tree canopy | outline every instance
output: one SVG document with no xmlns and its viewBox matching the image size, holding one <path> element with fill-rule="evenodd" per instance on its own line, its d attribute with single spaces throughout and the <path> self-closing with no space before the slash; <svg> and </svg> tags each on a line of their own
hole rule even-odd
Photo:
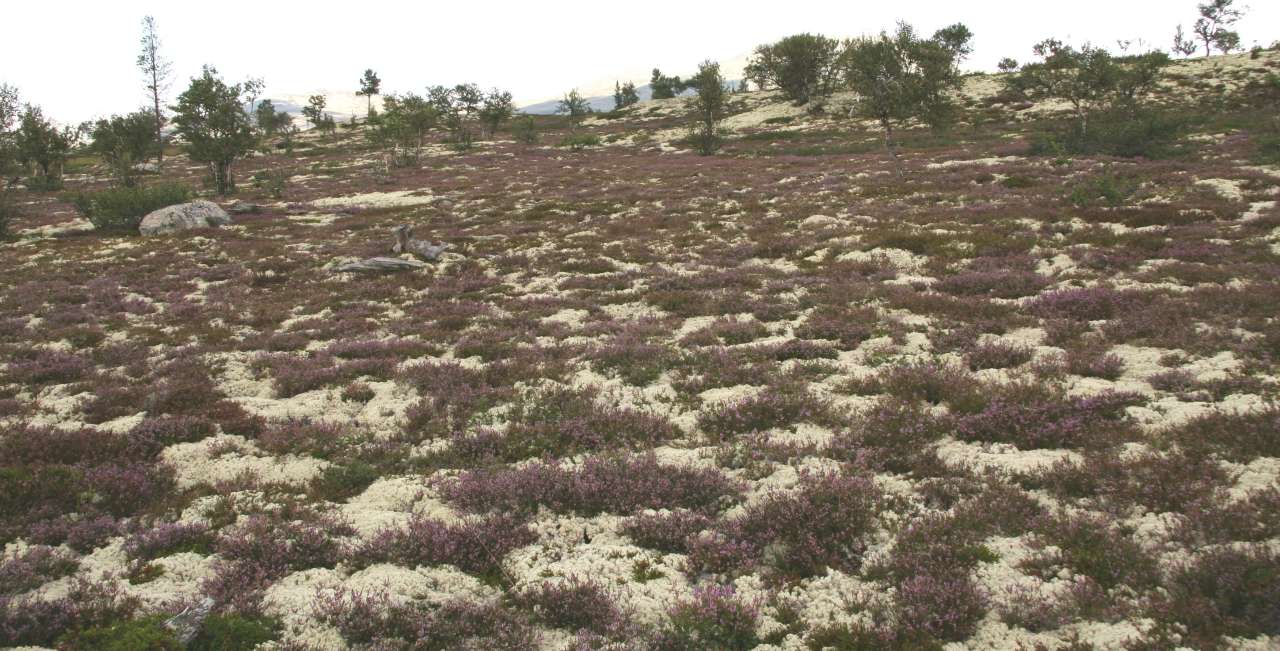
<svg viewBox="0 0 1280 651">
<path fill-rule="evenodd" d="M 235 188 L 233 170 L 234 161 L 252 150 L 257 141 L 249 115 L 245 111 L 245 88 L 243 84 L 229 85 L 220 78 L 215 67 L 205 66 L 201 75 L 192 79 L 188 88 L 178 97 L 177 104 L 172 107 L 175 113 L 173 120 L 178 133 L 186 144 L 186 149 L 191 160 L 210 165 L 216 187 L 220 193 L 232 192 Z"/>
</svg>

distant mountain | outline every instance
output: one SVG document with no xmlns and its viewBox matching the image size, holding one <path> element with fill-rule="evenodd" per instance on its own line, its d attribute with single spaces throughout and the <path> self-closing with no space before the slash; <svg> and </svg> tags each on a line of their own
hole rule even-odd
<svg viewBox="0 0 1280 651">
<path fill-rule="evenodd" d="M 521 107 L 519 111 L 527 114 L 538 115 L 548 115 L 556 113 L 560 100 L 556 99 Z M 608 95 L 602 95 L 589 97 L 585 100 L 594 112 L 607 112 L 614 109 L 614 99 L 612 93 Z M 647 84 L 636 88 L 641 101 L 646 101 L 652 99 L 652 87 Z M 683 95 L 691 95 L 693 91 L 686 91 Z"/>
<path fill-rule="evenodd" d="M 520 112 L 533 115 L 550 115 L 556 113 L 560 100 L 556 99 L 529 105 L 519 108 Z M 608 95 L 601 95 L 585 98 L 588 104 L 594 112 L 608 112 L 613 110 L 615 105 L 612 93 Z M 642 102 L 652 99 L 652 90 L 649 84 L 637 88 L 637 94 Z M 731 86 L 736 87 L 742 81 L 735 79 L 728 82 Z M 680 96 L 690 96 L 695 93 L 691 90 L 687 90 Z"/>
<path fill-rule="evenodd" d="M 651 70 L 637 70 L 621 71 L 618 76 L 600 79 L 578 87 L 579 92 L 583 94 L 594 111 L 603 112 L 611 111 L 614 107 L 612 94 L 617 80 L 636 82 L 649 79 Z M 741 54 L 720 60 L 722 74 L 736 86 L 744 76 L 744 69 L 751 55 Z M 523 105 L 518 110 L 524 113 L 539 115 L 554 114 L 561 98 L 556 97 L 544 101 Z M 637 92 L 642 102 L 652 98 L 652 90 L 649 84 L 637 87 Z M 687 79 L 695 70 L 674 71 L 668 70 L 668 74 L 674 72 Z M 685 94 L 692 94 L 690 90 Z"/>
<path fill-rule="evenodd" d="M 299 127 L 306 127 L 302 117 L 301 109 L 308 104 L 309 98 L 312 94 L 320 94 L 326 97 L 326 112 L 339 122 L 349 121 L 352 116 L 363 118 L 367 113 L 367 101 L 365 97 L 356 95 L 349 91 L 322 91 L 313 93 L 301 94 L 280 93 L 266 98 L 270 100 L 277 111 L 285 111 L 293 116 Z M 375 109 L 382 109 L 382 98 L 374 95 L 372 103 Z"/>
</svg>

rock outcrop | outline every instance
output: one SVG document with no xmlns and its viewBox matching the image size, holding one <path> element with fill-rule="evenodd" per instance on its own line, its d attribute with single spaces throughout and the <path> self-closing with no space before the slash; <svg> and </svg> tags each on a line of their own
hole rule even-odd
<svg viewBox="0 0 1280 651">
<path fill-rule="evenodd" d="M 231 224 L 231 218 L 221 207 L 210 201 L 197 200 L 192 202 L 170 206 L 151 212 L 142 219 L 139 228 L 140 233 L 145 236 L 160 235 L 198 228 L 204 228 Z"/>
</svg>

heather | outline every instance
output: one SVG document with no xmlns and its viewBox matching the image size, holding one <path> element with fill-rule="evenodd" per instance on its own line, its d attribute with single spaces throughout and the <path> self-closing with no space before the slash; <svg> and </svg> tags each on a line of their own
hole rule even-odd
<svg viewBox="0 0 1280 651">
<path fill-rule="evenodd" d="M 775 89 L 729 93 L 715 156 L 692 152 L 681 98 L 647 100 L 607 113 L 529 117 L 541 146 L 505 121 L 467 140 L 448 114 L 420 134 L 358 116 L 352 126 L 267 136 L 263 150 L 235 159 L 236 195 L 203 184 L 209 165 L 171 147 L 160 172 L 138 170 L 138 189 L 120 190 L 115 168 L 88 154 L 66 160 L 65 194 L 6 186 L 16 207 L 0 250 L 0 646 L 167 648 L 166 619 L 208 598 L 215 604 L 192 648 L 237 648 L 274 640 L 282 649 L 614 649 L 1263 648 L 1276 642 L 1276 545 L 1280 538 L 1280 244 L 1280 170 L 1259 158 L 1275 51 L 1173 61 L 1148 105 L 1183 116 L 1145 156 L 1128 156 L 1140 138 L 1103 115 L 1099 132 L 1079 141 L 1059 100 L 1016 93 L 1007 76 L 971 74 L 955 92 L 948 131 L 909 121 L 895 126 L 891 154 L 880 125 L 847 118 L 861 99 L 838 92 L 797 106 Z M 176 187 L 231 211 L 231 225 L 147 238 L 123 227 L 160 189 Z M 446 250 L 420 267 L 388 273 L 337 270 L 370 257 L 415 257 L 391 250 L 399 225 Z"/>
</svg>

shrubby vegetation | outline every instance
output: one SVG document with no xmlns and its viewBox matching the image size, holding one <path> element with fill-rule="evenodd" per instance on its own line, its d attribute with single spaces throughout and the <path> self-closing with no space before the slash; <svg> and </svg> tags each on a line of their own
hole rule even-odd
<svg viewBox="0 0 1280 651">
<path fill-rule="evenodd" d="M 61 188 L 63 168 L 74 147 L 78 144 L 82 133 L 80 128 L 69 126 L 59 127 L 44 116 L 40 107 L 28 104 L 24 108 L 18 121 L 16 132 L 12 136 L 17 160 L 30 175 L 27 180 L 28 189 L 53 190 Z"/>
<path fill-rule="evenodd" d="M 640 102 L 636 87 L 633 82 L 629 82 L 622 84 L 615 82 L 614 103 L 615 110 L 625 108 Z"/>
<path fill-rule="evenodd" d="M 1102 153 L 1124 156 L 1151 155 L 1159 153 L 1178 133 L 1179 123 L 1169 116 L 1147 108 L 1146 98 L 1159 82 L 1162 68 L 1168 64 L 1170 57 L 1158 51 L 1119 59 L 1105 50 L 1088 44 L 1077 48 L 1053 38 L 1035 45 L 1034 51 L 1040 60 L 1023 66 L 1007 83 L 1012 92 L 1036 100 L 1055 99 L 1064 101 L 1071 106 L 1073 119 L 1069 126 L 1044 136 L 1037 149 L 1047 153 L 1095 154 Z"/>
<path fill-rule="evenodd" d="M 656 67 L 652 72 L 650 83 L 651 91 L 653 99 L 669 99 L 681 94 L 687 89 L 688 84 L 682 80 L 679 76 L 669 76 L 665 75 Z"/>
<path fill-rule="evenodd" d="M 509 92 L 494 88 L 484 96 L 478 114 L 479 118 L 486 128 L 489 137 L 493 137 L 502 124 L 511 119 L 514 112 L 513 95 Z"/>
<path fill-rule="evenodd" d="M 775 87 L 781 90 L 786 97 L 798 105 L 807 104 L 812 98 L 828 95 L 836 89 L 840 81 L 841 42 L 825 36 L 805 33 L 786 37 L 772 44 L 758 46 L 745 70 L 745 77 L 761 88 Z"/>
<path fill-rule="evenodd" d="M 886 149 L 897 160 L 894 130 L 908 120 L 917 119 L 934 128 L 943 128 L 953 120 L 954 105 L 949 95 L 962 82 L 957 64 L 968 54 L 971 32 L 961 24 L 937 31 L 929 40 L 919 37 L 910 25 L 901 22 L 894 34 L 882 33 L 876 37 L 865 37 L 848 42 L 843 57 L 846 84 L 860 96 L 855 111 L 860 116 L 877 121 L 883 130 Z"/>
<path fill-rule="evenodd" d="M 159 150 L 161 146 L 155 135 L 155 116 L 143 110 L 126 115 L 97 120 L 90 132 L 91 142 L 89 149 L 100 156 L 112 171 L 120 184 L 131 187 L 136 184 L 140 164 Z"/>
<path fill-rule="evenodd" d="M 110 231 L 136 231 L 143 217 L 154 210 L 188 201 L 192 195 L 190 188 L 182 184 L 164 183 L 147 187 L 125 186 L 94 192 L 80 192 L 71 196 L 71 200 L 78 212 L 99 230 Z"/>
<path fill-rule="evenodd" d="M 192 160 L 209 165 L 216 191 L 225 194 L 235 190 L 234 163 L 253 149 L 256 144 L 256 136 L 249 117 L 245 110 L 247 91 L 252 90 L 244 84 L 229 85 L 219 77 L 216 69 L 206 66 L 200 77 L 194 78 L 186 91 L 179 96 L 173 121 L 178 134 L 185 140 L 187 153 Z"/>
<path fill-rule="evenodd" d="M 718 123 L 725 117 L 727 88 L 718 63 L 707 61 L 699 65 L 699 71 L 691 81 L 691 85 L 696 92 L 695 97 L 690 100 L 694 121 L 691 136 L 699 152 L 704 155 L 711 155 L 719 148 L 721 140 Z"/>
</svg>

